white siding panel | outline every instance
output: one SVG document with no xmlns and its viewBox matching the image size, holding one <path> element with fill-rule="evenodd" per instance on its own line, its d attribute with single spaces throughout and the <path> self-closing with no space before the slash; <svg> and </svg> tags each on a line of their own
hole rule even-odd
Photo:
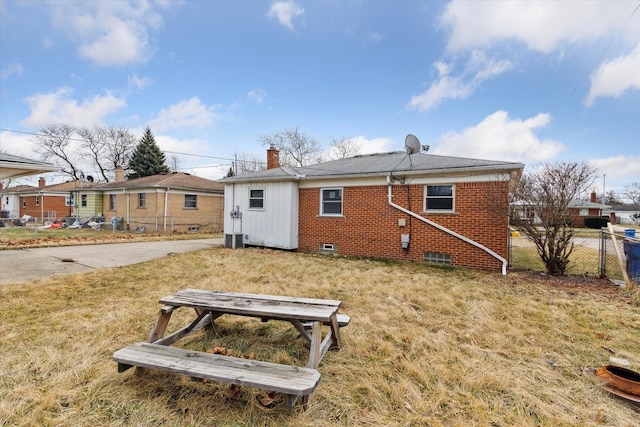
<svg viewBox="0 0 640 427">
<path fill-rule="evenodd" d="M 225 234 L 244 233 L 244 244 L 285 249 L 297 249 L 298 237 L 298 193 L 297 184 L 293 182 L 267 182 L 265 183 L 241 183 L 225 185 L 225 209 L 224 230 Z M 264 209 L 249 209 L 249 189 L 264 189 Z M 235 219 L 231 217 L 230 212 L 237 206 L 243 217 Z"/>
</svg>

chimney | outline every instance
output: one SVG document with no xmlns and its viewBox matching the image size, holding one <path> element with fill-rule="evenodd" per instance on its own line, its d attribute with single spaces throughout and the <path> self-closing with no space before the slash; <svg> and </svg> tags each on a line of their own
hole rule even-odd
<svg viewBox="0 0 640 427">
<path fill-rule="evenodd" d="M 44 177 L 40 177 L 38 183 L 38 187 L 40 187 L 40 188 L 45 186 L 46 184 L 45 178 Z"/>
<path fill-rule="evenodd" d="M 278 168 L 280 167 L 279 158 L 279 151 L 273 146 L 271 146 L 267 151 L 267 170 L 271 169 Z"/>
<path fill-rule="evenodd" d="M 125 181 L 124 176 L 125 176 L 124 171 L 125 170 L 119 167 L 115 169 L 115 182 L 123 182 Z"/>
<path fill-rule="evenodd" d="M 596 201 L 596 192 L 594 191 L 593 190 L 590 196 L 590 201 L 593 203 L 597 202 Z"/>
</svg>

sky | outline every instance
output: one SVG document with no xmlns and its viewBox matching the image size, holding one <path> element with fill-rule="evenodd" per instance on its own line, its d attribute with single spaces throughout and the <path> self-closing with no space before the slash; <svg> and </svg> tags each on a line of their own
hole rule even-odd
<svg viewBox="0 0 640 427">
<path fill-rule="evenodd" d="M 259 137 L 294 127 L 317 140 L 328 154 L 333 139 L 354 138 L 364 153 L 404 150 L 405 135 L 413 134 L 435 154 L 525 163 L 525 173 L 546 162 L 590 162 L 600 171 L 592 190 L 623 192 L 626 185 L 640 181 L 640 0 L 580 1 L 348 1 L 100 0 L 92 1 L 0 0 L 0 151 L 40 160 L 32 133 L 50 123 L 63 123 L 80 126 L 121 126 L 140 136 L 148 125 L 161 149 L 177 160 L 180 170 L 214 180 L 225 175 L 236 155 L 267 159 Z"/>
</svg>

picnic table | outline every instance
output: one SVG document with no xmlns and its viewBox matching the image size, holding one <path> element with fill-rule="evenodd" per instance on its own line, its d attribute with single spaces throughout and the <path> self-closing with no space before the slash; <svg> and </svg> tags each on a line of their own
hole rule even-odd
<svg viewBox="0 0 640 427">
<path fill-rule="evenodd" d="M 132 367 L 153 369 L 189 375 L 193 378 L 217 381 L 284 393 L 288 406 L 292 407 L 298 397 L 302 397 L 305 410 L 320 379 L 320 374 L 317 369 L 322 358 L 331 347 L 339 349 L 343 346 L 339 327 L 349 325 L 349 316 L 337 313 L 342 301 L 334 300 L 213 291 L 197 289 L 186 289 L 160 299 L 162 306 L 146 343 L 142 342 L 131 345 L 115 352 L 113 358 L 118 364 L 118 371 L 123 372 Z M 290 322 L 309 345 L 309 359 L 304 367 L 285 365 L 170 347 L 177 341 L 205 327 L 213 327 L 215 320 L 225 314 L 259 318 L 263 321 L 277 320 Z M 195 312 L 195 318 L 190 324 L 164 337 L 172 312 L 183 307 L 193 308 Z M 327 326 L 327 332 L 323 333 L 323 326 Z"/>
</svg>

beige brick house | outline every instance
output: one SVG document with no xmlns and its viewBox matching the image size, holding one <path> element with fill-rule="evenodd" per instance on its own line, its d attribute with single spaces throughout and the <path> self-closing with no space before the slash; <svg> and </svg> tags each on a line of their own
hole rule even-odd
<svg viewBox="0 0 640 427">
<path fill-rule="evenodd" d="M 409 155 L 405 152 L 397 152 L 363 155 L 302 167 L 279 167 L 277 150 L 269 149 L 268 154 L 268 170 L 220 180 L 225 184 L 225 202 L 231 214 L 226 217 L 224 231 L 227 243 L 262 246 L 303 251 L 403 260 L 421 261 L 506 272 L 509 228 L 507 204 L 501 212 L 495 200 L 507 200 L 510 189 L 520 177 L 525 165 L 519 163 L 441 156 L 419 153 Z"/>
<path fill-rule="evenodd" d="M 121 218 L 123 227 L 132 230 L 144 226 L 147 232 L 160 231 L 197 231 L 203 229 L 214 231 L 221 231 L 223 226 L 224 186 L 218 182 L 184 173 L 172 173 L 164 175 L 156 175 L 124 181 L 121 174 L 117 174 L 116 182 L 100 185 L 99 189 L 102 194 L 102 207 L 104 215 L 109 222 L 114 217 Z"/>
</svg>

